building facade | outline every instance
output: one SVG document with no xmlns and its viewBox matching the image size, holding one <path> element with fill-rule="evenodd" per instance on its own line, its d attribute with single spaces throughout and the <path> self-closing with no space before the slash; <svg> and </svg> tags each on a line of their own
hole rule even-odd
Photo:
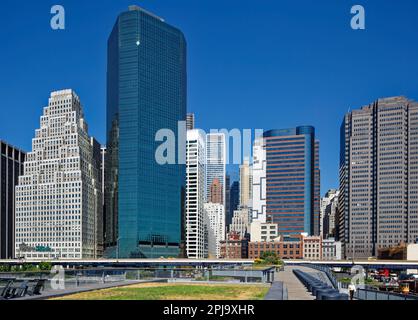
<svg viewBox="0 0 418 320">
<path fill-rule="evenodd" d="M 73 90 L 63 90 L 51 93 L 48 106 L 44 108 L 40 121 L 40 128 L 36 130 L 35 137 L 32 141 L 32 151 L 28 153 L 24 165 L 24 173 L 19 178 L 19 182 L 16 188 L 15 243 L 15 255 L 19 257 L 45 259 L 52 259 L 57 258 L 68 259 L 99 258 L 102 254 L 102 201 L 100 171 L 101 162 L 100 145 L 88 135 L 88 127 L 85 121 L 80 100 Z"/>
<path fill-rule="evenodd" d="M 225 204 L 225 200 L 226 172 L 226 147 L 225 134 L 221 133 L 211 133 L 206 135 L 207 164 L 206 171 L 206 195 L 209 202 L 209 198 L 212 184 L 215 179 L 218 179 L 220 184 L 221 190 L 222 199 L 221 204 Z"/>
<path fill-rule="evenodd" d="M 234 181 L 231 185 L 230 190 L 230 203 L 229 212 L 227 215 L 227 223 L 228 229 L 232 223 L 233 216 L 235 211 L 238 210 L 239 206 L 239 183 L 238 181 Z"/>
<path fill-rule="evenodd" d="M 250 209 L 247 207 L 239 207 L 238 210 L 234 211 L 234 215 L 232 219 L 232 222 L 230 226 L 230 232 L 233 232 L 238 234 L 243 238 L 247 237 L 250 231 L 251 218 L 250 213 Z"/>
<path fill-rule="evenodd" d="M 225 213 L 223 204 L 213 203 L 204 203 L 205 219 L 207 239 L 206 240 L 207 244 L 208 258 L 219 258 L 220 256 L 221 241 L 225 240 L 226 235 L 225 228 Z"/>
<path fill-rule="evenodd" d="M 353 110 L 345 115 L 341 128 L 340 169 L 339 226 L 339 239 L 344 243 L 344 252 L 347 257 L 364 257 L 376 256 L 379 249 L 396 246 L 401 243 L 414 243 L 418 238 L 418 134 L 418 104 L 403 97 L 395 97 L 381 99 L 358 110 Z"/>
<path fill-rule="evenodd" d="M 303 237 L 303 259 L 310 260 L 322 260 L 322 255 L 323 251 L 322 244 L 322 238 L 319 236 L 307 236 L 306 233 Z"/>
<path fill-rule="evenodd" d="M 338 207 L 338 203 L 339 191 L 334 189 L 330 189 L 321 200 L 321 207 L 320 211 L 321 221 L 320 219 L 321 227 L 320 225 L 321 234 L 325 239 L 331 237 L 333 238 L 336 237 L 337 229 Z"/>
<path fill-rule="evenodd" d="M 106 226 L 106 255 L 111 257 L 134 258 L 177 257 L 180 253 L 180 248 L 184 240 L 182 223 L 184 219 L 185 165 L 181 158 L 185 156 L 186 132 L 187 79 L 186 68 L 186 41 L 182 32 L 155 15 L 137 6 L 131 6 L 128 11 L 121 13 L 117 19 L 108 41 L 107 98 L 107 149 Z M 164 138 L 158 139 L 161 128 L 172 132 L 179 145 L 178 156 L 170 154 L 168 159 L 157 159 L 157 153 L 163 145 Z"/>
<path fill-rule="evenodd" d="M 263 254 L 268 253 L 274 253 L 281 259 L 293 259 L 291 260 L 303 259 L 303 241 L 301 235 L 294 235 L 290 236 L 282 236 L 274 242 L 250 242 L 248 252 L 249 250 L 249 259 L 258 259 L 262 258 Z"/>
<path fill-rule="evenodd" d="M 280 235 L 299 234 L 305 232 L 311 235 L 319 235 L 320 215 L 320 185 L 319 162 L 319 143 L 315 138 L 315 129 L 310 126 L 304 126 L 291 129 L 268 131 L 264 133 L 263 146 L 266 151 L 266 215 L 269 222 L 278 224 Z"/>
<path fill-rule="evenodd" d="M 187 113 L 186 120 L 186 129 L 189 130 L 194 130 L 195 128 L 195 114 L 193 113 Z"/>
<path fill-rule="evenodd" d="M 205 176 L 205 165 L 206 161 L 205 140 L 204 136 L 197 130 L 189 130 L 187 133 L 186 160 L 186 218 L 185 222 L 186 234 L 186 249 L 187 257 L 191 259 L 201 259 L 206 257 L 205 246 L 205 214 L 204 210 Z"/>
<path fill-rule="evenodd" d="M 249 160 L 250 159 L 246 158 L 243 163 L 240 167 L 240 206 L 243 207 L 249 207 L 251 203 L 252 198 L 251 194 L 252 188 L 252 172 Z"/>
<path fill-rule="evenodd" d="M 231 233 L 227 235 L 227 240 L 221 241 L 221 250 L 220 259 L 248 259 L 248 243 L 249 243 L 248 239 L 242 238 L 236 233 Z"/>
<path fill-rule="evenodd" d="M 267 221 L 267 217 L 266 190 L 266 152 L 264 140 L 261 136 L 255 140 L 253 147 L 253 154 L 252 177 L 252 220 L 264 223 Z"/>
<path fill-rule="evenodd" d="M 279 235 L 278 234 L 278 225 L 273 223 L 265 223 L 259 222 L 255 221 L 257 222 L 252 222 L 250 228 L 250 236 L 251 242 L 271 242 L 275 240 Z"/>
<path fill-rule="evenodd" d="M 210 186 L 209 196 L 208 198 L 208 202 L 215 203 L 223 204 L 223 188 L 218 178 L 214 178 Z"/>
<path fill-rule="evenodd" d="M 14 243 L 15 239 L 15 187 L 18 183 L 19 176 L 23 174 L 23 164 L 25 160 L 26 153 L 5 142 L 0 140 L 0 259 L 11 259 L 15 257 L 14 253 L 15 245 Z"/>
<path fill-rule="evenodd" d="M 342 259 L 342 247 L 341 242 L 336 241 L 332 238 L 327 238 L 329 239 L 323 239 L 322 242 L 322 260 L 330 261 L 334 260 L 338 260 L 337 261 Z"/>
</svg>

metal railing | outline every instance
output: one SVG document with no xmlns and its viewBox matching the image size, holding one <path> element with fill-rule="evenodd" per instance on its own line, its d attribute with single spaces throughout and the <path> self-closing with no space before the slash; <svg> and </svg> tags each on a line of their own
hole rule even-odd
<svg viewBox="0 0 418 320">
<path fill-rule="evenodd" d="M 339 289 L 339 285 L 338 281 L 335 276 L 332 272 L 330 268 L 326 266 L 311 264 L 305 264 L 301 266 L 303 266 L 317 270 L 322 272 L 326 274 L 327 277 L 331 283 L 334 288 L 335 289 Z"/>
<path fill-rule="evenodd" d="M 402 294 L 398 293 L 381 291 L 375 290 L 361 289 L 357 289 L 354 295 L 355 298 L 359 300 L 388 300 L 392 301 L 397 300 L 413 300 L 417 301 L 418 300 L 418 296 L 412 295 Z"/>
</svg>

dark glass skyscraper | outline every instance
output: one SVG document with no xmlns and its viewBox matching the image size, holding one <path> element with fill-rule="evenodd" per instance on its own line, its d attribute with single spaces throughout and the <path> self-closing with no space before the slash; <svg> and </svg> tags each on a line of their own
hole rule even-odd
<svg viewBox="0 0 418 320">
<path fill-rule="evenodd" d="M 18 177 L 23 174 L 23 163 L 25 160 L 26 154 L 20 150 L 13 147 L 5 142 L 0 140 L 0 259 L 10 259 L 14 258 L 15 230 L 15 187 L 18 183 Z"/>
<path fill-rule="evenodd" d="M 230 190 L 230 194 L 229 213 L 228 211 L 226 217 L 227 223 L 226 221 L 228 227 L 232 222 L 232 218 L 234 213 L 234 211 L 238 210 L 239 204 L 239 196 L 240 186 L 238 181 L 234 181 L 231 185 Z"/>
<path fill-rule="evenodd" d="M 315 129 L 310 126 L 304 126 L 288 129 L 266 131 L 264 136 L 266 151 L 266 192 L 267 220 L 278 224 L 280 235 L 287 235 L 305 233 L 312 235 L 319 235 L 320 193 L 319 148 L 319 142 L 315 140 Z"/>
<path fill-rule="evenodd" d="M 187 140 L 178 133 L 178 121 L 186 121 L 186 42 L 182 32 L 166 23 L 160 18 L 136 6 L 131 6 L 128 11 L 120 14 L 108 41 L 107 106 L 107 121 L 106 200 L 106 235 L 107 255 L 129 258 L 175 257 L 179 255 L 179 247 L 181 243 L 182 198 L 184 189 L 185 171 L 184 164 L 159 165 L 155 158 L 155 153 L 161 142 L 156 142 L 156 133 L 161 129 L 170 129 L 177 139 Z"/>
</svg>

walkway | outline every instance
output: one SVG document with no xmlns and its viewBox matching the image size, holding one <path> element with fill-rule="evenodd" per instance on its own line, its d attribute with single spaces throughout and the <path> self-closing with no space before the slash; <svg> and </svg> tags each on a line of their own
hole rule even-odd
<svg viewBox="0 0 418 320">
<path fill-rule="evenodd" d="M 276 276 L 276 280 L 283 282 L 287 289 L 288 293 L 288 300 L 315 300 L 315 297 L 310 294 L 306 288 L 293 273 L 293 270 L 296 269 L 303 271 L 323 280 L 322 276 L 325 276 L 327 278 L 324 274 L 319 274 L 320 272 L 311 268 L 295 266 L 285 266 L 284 269 L 286 270 L 279 272 Z"/>
</svg>

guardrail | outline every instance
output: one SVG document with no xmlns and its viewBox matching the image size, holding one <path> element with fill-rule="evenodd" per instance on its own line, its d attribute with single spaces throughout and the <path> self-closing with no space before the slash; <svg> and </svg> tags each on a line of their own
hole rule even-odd
<svg viewBox="0 0 418 320">
<path fill-rule="evenodd" d="M 212 281 L 256 283 L 270 283 L 274 281 L 274 274 L 275 268 L 254 269 L 216 268 L 192 268 L 102 268 L 80 269 L 63 269 L 63 276 L 66 287 L 76 287 L 94 284 L 117 282 L 121 282 L 135 280 L 175 279 L 179 281 L 183 280 L 188 281 Z M 45 287 L 49 290 L 52 278 L 57 279 L 57 273 L 41 272 L 29 272 L 0 272 L 0 278 L 11 278 L 19 280 L 32 279 L 46 279 Z"/>
<path fill-rule="evenodd" d="M 339 286 L 338 281 L 335 276 L 330 269 L 331 268 L 322 265 L 308 264 L 303 264 L 302 266 L 315 269 L 316 270 L 320 271 L 326 274 L 326 275 L 334 288 L 335 289 L 339 289 Z"/>
<path fill-rule="evenodd" d="M 375 290 L 359 289 L 357 289 L 354 295 L 355 298 L 359 300 L 387 300 L 391 301 L 400 300 L 411 300 L 418 301 L 418 296 L 412 295 L 401 294 L 392 292 L 388 292 Z"/>
</svg>

